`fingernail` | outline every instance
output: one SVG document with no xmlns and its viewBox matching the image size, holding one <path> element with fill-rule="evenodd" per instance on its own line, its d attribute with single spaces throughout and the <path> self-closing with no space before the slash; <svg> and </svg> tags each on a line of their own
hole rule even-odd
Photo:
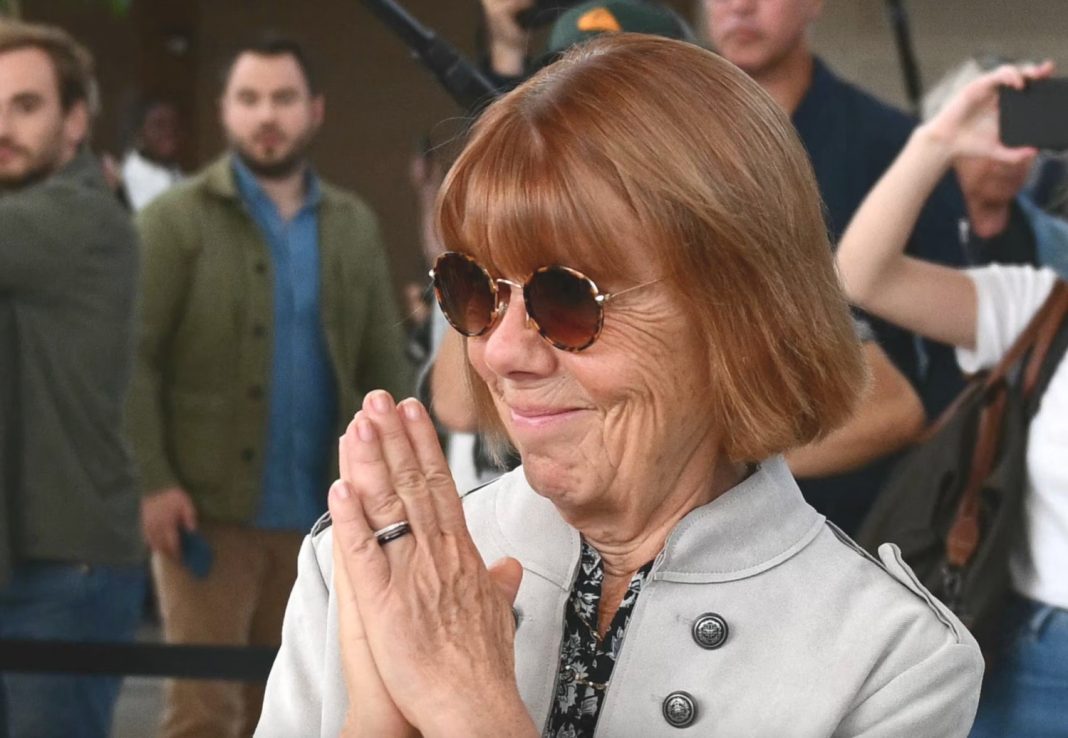
<svg viewBox="0 0 1068 738">
<path fill-rule="evenodd" d="M 343 480 L 338 480 L 332 485 L 332 489 L 336 497 L 342 500 L 349 499 L 350 493 L 347 485 Z"/>
<path fill-rule="evenodd" d="M 421 416 L 421 405 L 417 400 L 410 398 L 402 403 L 403 410 L 405 418 L 410 421 L 417 421 Z"/>
<path fill-rule="evenodd" d="M 388 395 L 384 392 L 375 392 L 371 398 L 371 404 L 375 411 L 383 414 L 389 411 L 390 407 L 390 403 Z"/>
<path fill-rule="evenodd" d="M 371 423 L 365 419 L 361 418 L 356 421 L 356 426 L 357 434 L 360 440 L 366 443 L 372 442 L 375 437 L 374 429 Z"/>
</svg>

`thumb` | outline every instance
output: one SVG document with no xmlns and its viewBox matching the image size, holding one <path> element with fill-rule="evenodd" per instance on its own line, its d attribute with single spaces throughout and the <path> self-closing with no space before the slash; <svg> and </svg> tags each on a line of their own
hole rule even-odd
<svg viewBox="0 0 1068 738">
<path fill-rule="evenodd" d="M 196 509 L 192 501 L 187 499 L 181 515 L 184 528 L 188 531 L 195 531 L 197 528 L 197 516 Z"/>
<path fill-rule="evenodd" d="M 522 565 L 515 558 L 505 557 L 492 564 L 488 570 L 491 578 L 501 592 L 505 596 L 509 603 L 514 603 L 523 575 Z"/>
</svg>

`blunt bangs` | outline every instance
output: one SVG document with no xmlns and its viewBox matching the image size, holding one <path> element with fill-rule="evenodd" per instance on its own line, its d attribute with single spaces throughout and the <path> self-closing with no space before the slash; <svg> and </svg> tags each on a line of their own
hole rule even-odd
<svg viewBox="0 0 1068 738">
<path fill-rule="evenodd" d="M 582 149 L 581 137 L 572 124 L 556 122 L 540 126 L 514 110 L 492 111 L 480 123 L 471 142 L 454 167 L 443 188 L 438 224 L 445 248 L 469 254 L 500 277 L 522 278 L 540 267 L 556 264 L 574 268 L 588 275 L 604 289 L 617 289 L 636 267 L 634 250 L 627 242 L 643 231 L 642 218 L 622 187 L 609 187 L 610 163 L 589 159 Z"/>
</svg>

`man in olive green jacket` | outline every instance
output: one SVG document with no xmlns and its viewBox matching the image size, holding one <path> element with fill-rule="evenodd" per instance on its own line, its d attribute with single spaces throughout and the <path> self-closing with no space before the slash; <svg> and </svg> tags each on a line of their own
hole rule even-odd
<svg viewBox="0 0 1068 738">
<path fill-rule="evenodd" d="M 285 40 L 242 49 L 230 66 L 220 105 L 230 153 L 140 211 L 137 222 L 143 242 L 142 329 L 129 416 L 143 493 L 142 512 L 144 534 L 150 546 L 167 641 L 278 645 L 285 603 L 294 579 L 300 539 L 324 510 L 328 482 L 336 476 L 336 441 L 367 391 L 382 387 L 399 396 L 413 391 L 388 269 L 374 214 L 362 201 L 321 181 L 306 161 L 306 150 L 322 121 L 323 103 L 299 46 Z M 162 736 L 249 735 L 258 717 L 261 695 L 235 684 L 180 682 L 168 685 Z"/>
</svg>

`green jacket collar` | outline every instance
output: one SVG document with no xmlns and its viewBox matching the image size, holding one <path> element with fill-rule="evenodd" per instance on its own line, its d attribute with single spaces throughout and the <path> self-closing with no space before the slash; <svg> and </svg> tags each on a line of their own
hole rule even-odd
<svg viewBox="0 0 1068 738">
<path fill-rule="evenodd" d="M 224 199 L 237 200 L 240 196 L 231 163 L 232 154 L 227 152 L 216 160 L 205 169 L 203 174 L 205 185 L 209 192 Z M 341 197 L 340 193 L 319 177 L 322 204 L 335 204 Z"/>
</svg>

